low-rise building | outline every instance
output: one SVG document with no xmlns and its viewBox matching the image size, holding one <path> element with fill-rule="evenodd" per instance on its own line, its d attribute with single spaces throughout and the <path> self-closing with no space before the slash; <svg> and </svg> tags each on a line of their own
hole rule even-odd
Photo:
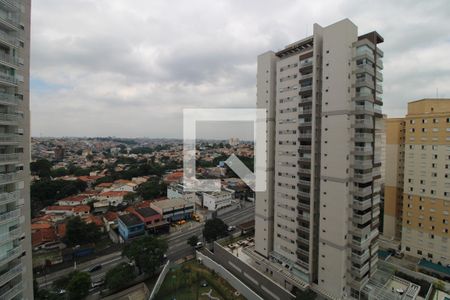
<svg viewBox="0 0 450 300">
<path fill-rule="evenodd" d="M 86 214 L 89 214 L 91 209 L 89 205 L 84 205 L 70 206 L 64 205 L 66 206 L 49 206 L 45 208 L 42 210 L 45 214 L 49 214 L 63 218 L 74 216 L 82 216 Z"/>
<path fill-rule="evenodd" d="M 104 192 L 100 193 L 97 197 L 98 200 L 102 201 L 106 201 L 108 202 L 110 206 L 117 206 L 122 203 L 124 198 L 129 192 L 125 191 L 107 191 L 109 192 Z"/>
<path fill-rule="evenodd" d="M 181 198 L 195 204 L 202 206 L 202 197 L 201 197 L 195 192 L 187 192 L 185 189 L 183 184 L 177 183 L 173 183 L 167 186 L 167 197 L 170 199 L 177 199 Z"/>
<path fill-rule="evenodd" d="M 128 214 L 120 215 L 118 218 L 118 229 L 119 233 L 124 240 L 127 240 L 134 237 L 144 234 L 145 230 L 145 225 L 143 221 L 137 216 L 134 214 L 130 213 Z"/>
<path fill-rule="evenodd" d="M 220 210 L 221 208 L 229 206 L 233 203 L 232 202 L 233 193 L 229 191 L 223 190 L 219 192 L 207 192 L 203 193 L 203 206 L 207 208 L 212 211 Z"/>
<path fill-rule="evenodd" d="M 74 206 L 87 204 L 89 200 L 89 197 L 85 195 L 75 195 L 77 196 L 72 196 L 62 199 L 57 202 L 59 206 Z"/>
<path fill-rule="evenodd" d="M 183 199 L 167 199 L 163 200 L 155 201 L 150 204 L 152 208 L 162 215 L 162 218 L 166 221 L 171 222 L 184 219 L 190 219 L 194 211 L 194 204 L 187 201 Z"/>
<path fill-rule="evenodd" d="M 145 223 L 145 225 L 149 225 L 160 222 L 162 219 L 162 215 L 155 210 L 150 207 L 146 207 L 142 208 L 139 208 L 134 211 L 134 214 L 139 217 L 141 221 Z"/>
</svg>

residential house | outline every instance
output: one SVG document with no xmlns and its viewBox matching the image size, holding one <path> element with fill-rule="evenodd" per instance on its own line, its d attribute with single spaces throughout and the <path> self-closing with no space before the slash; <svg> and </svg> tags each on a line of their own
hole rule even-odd
<svg viewBox="0 0 450 300">
<path fill-rule="evenodd" d="M 145 225 L 143 221 L 137 216 L 134 214 L 130 213 L 128 214 L 120 215 L 118 218 L 118 229 L 119 233 L 124 240 L 127 240 L 134 237 L 144 234 L 145 230 Z"/>
</svg>

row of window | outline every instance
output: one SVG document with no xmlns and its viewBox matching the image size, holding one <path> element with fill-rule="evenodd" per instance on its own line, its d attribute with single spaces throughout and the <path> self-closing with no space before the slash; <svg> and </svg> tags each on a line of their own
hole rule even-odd
<svg viewBox="0 0 450 300">
<path fill-rule="evenodd" d="M 439 123 L 439 119 L 435 118 L 433 118 L 432 121 L 432 123 L 436 124 Z M 428 119 L 421 119 L 421 123 L 423 124 L 427 124 L 428 123 Z M 415 119 L 412 119 L 408 122 L 411 124 L 415 124 Z M 450 123 L 450 118 L 446 118 L 446 123 Z M 433 111 L 433 108 L 430 110 Z"/>
</svg>

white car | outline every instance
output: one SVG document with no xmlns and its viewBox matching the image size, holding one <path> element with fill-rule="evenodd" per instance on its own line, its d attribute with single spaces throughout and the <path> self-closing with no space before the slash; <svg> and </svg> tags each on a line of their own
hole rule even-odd
<svg viewBox="0 0 450 300">
<path fill-rule="evenodd" d="M 203 243 L 201 242 L 197 242 L 196 246 L 195 244 L 195 249 L 199 249 L 203 247 Z"/>
</svg>

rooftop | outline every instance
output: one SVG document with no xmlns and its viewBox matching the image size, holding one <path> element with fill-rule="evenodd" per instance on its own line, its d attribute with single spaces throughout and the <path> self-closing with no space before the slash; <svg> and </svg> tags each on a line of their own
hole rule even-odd
<svg viewBox="0 0 450 300">
<path fill-rule="evenodd" d="M 162 209 L 173 208 L 175 208 L 187 206 L 193 206 L 193 204 L 183 199 L 179 198 L 175 199 L 168 199 L 156 201 L 155 201 L 151 204 L 154 205 Z"/>
<path fill-rule="evenodd" d="M 126 226 L 133 226 L 141 224 L 143 224 L 143 223 L 136 215 L 129 213 L 131 214 L 120 215 L 119 218 Z"/>
<path fill-rule="evenodd" d="M 142 207 L 144 208 L 140 208 L 136 209 L 136 213 L 137 213 L 143 217 L 145 218 L 150 217 L 155 215 L 159 215 L 159 213 L 153 209 L 149 207 Z"/>
</svg>

